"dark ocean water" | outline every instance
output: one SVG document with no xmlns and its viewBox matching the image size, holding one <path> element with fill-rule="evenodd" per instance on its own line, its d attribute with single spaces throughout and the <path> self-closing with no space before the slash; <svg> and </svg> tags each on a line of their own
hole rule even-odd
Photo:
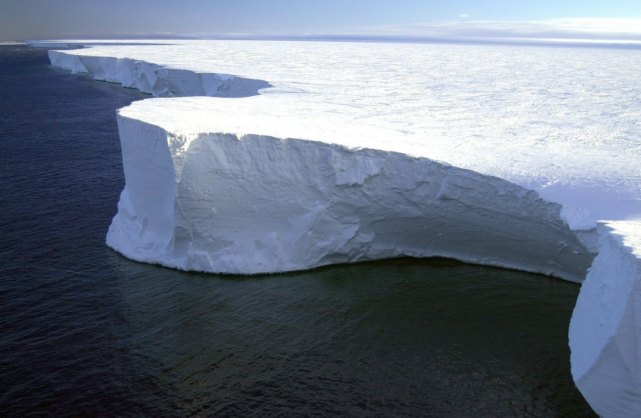
<svg viewBox="0 0 641 418">
<path fill-rule="evenodd" d="M 0 50 L 0 416 L 300 417 L 595 417 L 574 386 L 569 372 L 568 324 L 579 289 L 577 285 L 537 275 L 469 265 L 447 260 L 398 260 L 325 268 L 303 273 L 250 277 L 192 274 L 132 262 L 109 250 L 103 243 L 124 182 L 114 110 L 147 95 L 49 67 L 45 50 L 2 46 Z"/>
</svg>

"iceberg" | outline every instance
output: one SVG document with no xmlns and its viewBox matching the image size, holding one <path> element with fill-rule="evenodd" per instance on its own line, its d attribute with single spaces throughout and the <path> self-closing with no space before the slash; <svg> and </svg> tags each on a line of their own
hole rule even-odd
<svg viewBox="0 0 641 418">
<path fill-rule="evenodd" d="M 641 411 L 639 285 L 639 259 L 641 252 L 641 143 L 638 58 L 626 50 L 488 46 L 229 41 L 165 41 L 161 43 L 96 45 L 86 49 L 49 52 L 52 64 L 161 97 L 137 102 L 119 111 L 118 116 L 126 183 L 107 237 L 108 245 L 132 259 L 188 270 L 249 274 L 296 270 L 328 264 L 400 256 L 446 256 L 469 262 L 515 268 L 583 282 L 569 331 L 573 380 L 595 411 L 603 417 L 637 417 Z"/>
<path fill-rule="evenodd" d="M 359 144 L 381 134 L 363 127 L 346 125 L 331 114 L 315 114 L 333 128 L 314 131 L 296 111 L 296 101 L 279 101 L 264 95 L 238 101 L 197 98 L 143 100 L 119 111 L 118 119 L 125 171 L 126 185 L 107 237 L 108 245 L 130 258 L 187 270 L 244 274 L 267 273 L 306 269 L 328 264 L 404 256 L 442 256 L 480 264 L 501 266 L 553 275 L 580 282 L 593 258 L 560 216 L 560 205 L 546 202 L 534 192 L 504 180 L 416 156 L 380 149 L 345 146 L 342 137 Z"/>
</svg>

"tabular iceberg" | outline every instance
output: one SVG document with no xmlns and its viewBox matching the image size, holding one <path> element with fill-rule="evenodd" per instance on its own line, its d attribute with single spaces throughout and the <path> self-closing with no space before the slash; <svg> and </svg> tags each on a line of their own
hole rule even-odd
<svg viewBox="0 0 641 418">
<path fill-rule="evenodd" d="M 331 138 L 348 137 L 362 144 L 367 128 L 344 128 L 327 113 L 317 116 L 334 128 L 323 141 L 276 135 L 273 127 L 282 124 L 289 127 L 300 126 L 293 109 L 288 112 L 280 102 L 279 115 L 268 112 L 274 101 L 260 96 L 244 99 L 241 104 L 197 98 L 141 101 L 118 111 L 126 184 L 107 239 L 108 245 L 131 258 L 188 270 L 249 274 L 307 269 L 327 264 L 403 256 L 442 256 L 482 264 L 495 265 L 548 274 L 580 282 L 593 258 L 560 217 L 560 205 L 545 202 L 534 192 L 495 177 L 487 176 L 422 158 L 389 151 L 348 147 Z M 307 128 L 307 137 L 316 135 Z"/>
<path fill-rule="evenodd" d="M 596 412 L 605 418 L 641 416 L 641 310 L 640 306 L 641 208 L 641 143 L 638 56 L 619 51 L 527 49 L 493 47 L 240 42 L 175 42 L 171 45 L 98 47 L 80 51 L 50 52 L 52 64 L 159 96 L 203 96 L 246 97 L 241 100 L 199 97 L 144 100 L 121 110 L 118 115 L 126 183 L 106 242 L 130 258 L 183 269 L 247 274 L 304 269 L 326 264 L 399 256 L 447 256 L 470 262 L 511 267 L 581 282 L 593 257 L 584 245 L 598 253 L 582 286 L 570 327 L 572 373 L 577 385 Z M 483 70 L 475 73 L 460 69 L 466 59 Z M 416 77 L 429 68 L 428 78 Z M 597 222 L 599 242 L 594 241 Z"/>
</svg>

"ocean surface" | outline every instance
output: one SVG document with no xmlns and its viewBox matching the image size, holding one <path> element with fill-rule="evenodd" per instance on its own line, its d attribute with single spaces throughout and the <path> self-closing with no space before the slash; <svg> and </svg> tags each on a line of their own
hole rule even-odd
<svg viewBox="0 0 641 418">
<path fill-rule="evenodd" d="M 402 259 L 318 269 L 310 272 L 246 277 L 187 273 L 133 262 L 108 249 L 103 242 L 124 183 L 115 114 L 115 110 L 148 95 L 50 67 L 45 49 L 0 45 L 0 417 L 56 416 L 181 417 L 596 417 L 572 383 L 566 332 L 580 286 L 543 276 L 465 264 L 445 259 Z"/>
</svg>

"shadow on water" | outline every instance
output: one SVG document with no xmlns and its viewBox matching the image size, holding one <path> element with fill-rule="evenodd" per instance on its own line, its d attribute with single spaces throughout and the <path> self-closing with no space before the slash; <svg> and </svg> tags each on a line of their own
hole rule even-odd
<svg viewBox="0 0 641 418">
<path fill-rule="evenodd" d="M 140 265 L 116 256 L 120 276 L 129 278 L 122 284 L 127 316 L 141 324 L 141 330 L 158 329 L 158 334 L 149 334 L 147 343 L 156 349 L 147 353 L 152 358 L 169 359 L 163 379 L 169 380 L 176 399 L 190 399 L 179 407 L 194 413 L 214 412 L 223 415 L 256 416 L 305 412 L 311 416 L 507 416 L 593 416 L 570 379 L 567 328 L 579 286 L 551 278 L 507 270 L 469 265 L 446 259 L 402 259 L 324 268 L 308 272 L 253 277 L 221 276 L 177 272 L 158 267 Z M 151 344 L 161 338 L 166 344 Z"/>
<path fill-rule="evenodd" d="M 322 268 L 308 272 L 246 277 L 186 273 L 129 261 L 105 247 L 104 237 L 124 183 L 114 110 L 147 95 L 49 68 L 45 50 L 0 47 L 0 65 L 0 239 L 0 416 L 257 416 L 550 417 L 594 417 L 570 379 L 567 329 L 579 286 L 541 276 L 438 259 L 402 259 Z"/>
</svg>

